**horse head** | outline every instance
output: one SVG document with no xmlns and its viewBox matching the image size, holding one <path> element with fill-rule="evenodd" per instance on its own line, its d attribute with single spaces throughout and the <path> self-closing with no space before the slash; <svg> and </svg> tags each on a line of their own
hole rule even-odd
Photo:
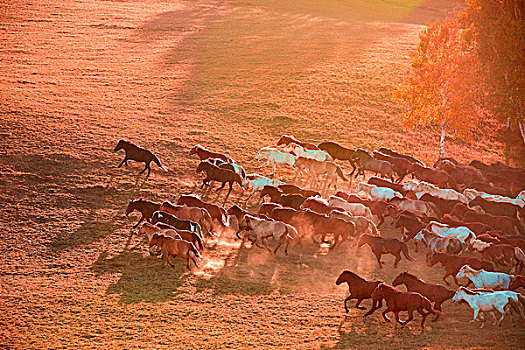
<svg viewBox="0 0 525 350">
<path fill-rule="evenodd" d="M 114 152 L 116 152 L 120 150 L 121 149 L 125 148 L 126 144 L 130 143 L 124 140 L 119 140 L 119 141 L 114 149 Z"/>
<path fill-rule="evenodd" d="M 348 271 L 349 270 L 344 270 L 339 276 L 334 284 L 339 285 L 344 282 L 348 282 L 349 277 L 351 276 L 352 272 Z"/>
<path fill-rule="evenodd" d="M 407 272 L 402 272 L 396 277 L 392 283 L 393 286 L 396 286 L 401 284 L 405 282 L 402 280 L 404 280 L 408 274 Z"/>
</svg>

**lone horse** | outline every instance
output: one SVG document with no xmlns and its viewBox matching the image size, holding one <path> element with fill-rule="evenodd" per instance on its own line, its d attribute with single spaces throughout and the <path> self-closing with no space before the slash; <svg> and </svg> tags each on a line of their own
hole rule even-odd
<svg viewBox="0 0 525 350">
<path fill-rule="evenodd" d="M 124 140 L 120 140 L 114 150 L 114 152 L 124 149 L 125 153 L 125 157 L 122 161 L 117 168 L 119 168 L 124 164 L 128 167 L 128 160 L 133 160 L 138 162 L 142 162 L 146 164 L 144 169 L 139 173 L 139 175 L 143 173 L 148 170 L 146 177 L 147 178 L 149 177 L 151 170 L 150 164 L 152 161 L 159 166 L 162 170 L 167 171 L 167 169 L 160 161 L 157 156 L 150 151 L 138 146 L 133 143 L 129 141 Z"/>
</svg>

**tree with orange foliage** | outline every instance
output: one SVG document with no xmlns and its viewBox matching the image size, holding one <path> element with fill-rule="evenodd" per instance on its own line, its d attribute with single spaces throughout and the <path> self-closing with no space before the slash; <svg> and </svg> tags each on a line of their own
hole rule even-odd
<svg viewBox="0 0 525 350">
<path fill-rule="evenodd" d="M 475 124 L 477 114 L 476 101 L 476 84 L 472 84 L 476 67 L 476 57 L 473 52 L 462 39 L 462 31 L 455 19 L 446 19 L 429 25 L 420 34 L 420 42 L 417 48 L 410 53 L 411 62 L 410 71 L 404 83 L 393 93 L 393 97 L 403 108 L 403 118 L 406 127 L 441 125 L 440 158 L 445 156 L 445 140 L 447 132 L 467 137 Z"/>
<path fill-rule="evenodd" d="M 466 43 L 474 48 L 480 63 L 477 76 L 483 86 L 483 108 L 506 124 L 509 132 L 514 126 L 525 143 L 525 123 L 524 119 L 525 97 L 525 0 L 467 0 L 463 11 L 458 13 L 458 21 L 463 29 L 463 36 Z"/>
</svg>

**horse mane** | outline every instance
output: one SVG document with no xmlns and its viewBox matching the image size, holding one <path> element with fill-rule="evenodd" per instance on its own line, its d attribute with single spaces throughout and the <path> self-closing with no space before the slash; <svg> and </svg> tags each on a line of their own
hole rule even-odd
<svg viewBox="0 0 525 350">
<path fill-rule="evenodd" d="M 368 281 L 364 278 L 353 272 L 348 270 L 345 270 L 341 273 L 344 274 L 348 274 L 352 276 L 352 277 L 364 282 Z"/>
<path fill-rule="evenodd" d="M 408 277 L 409 278 L 413 279 L 419 282 L 424 282 L 424 281 L 420 279 L 416 276 L 405 271 L 405 272 L 400 273 L 403 274 L 403 275 Z"/>
<path fill-rule="evenodd" d="M 306 201 L 310 201 L 315 202 L 329 206 L 328 201 L 325 199 L 321 197 L 317 196 L 313 197 L 308 197 Z"/>
<path fill-rule="evenodd" d="M 480 293 L 469 289 L 463 286 L 460 286 L 458 289 L 458 291 L 462 291 L 466 293 L 468 295 L 479 295 Z"/>
</svg>

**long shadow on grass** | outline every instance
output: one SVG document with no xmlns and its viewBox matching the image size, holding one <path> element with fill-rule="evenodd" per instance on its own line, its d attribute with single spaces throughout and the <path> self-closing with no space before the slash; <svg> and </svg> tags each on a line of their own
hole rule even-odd
<svg viewBox="0 0 525 350">
<path fill-rule="evenodd" d="M 145 257 L 140 253 L 135 253 L 127 251 L 109 259 L 102 253 L 91 269 L 95 274 L 114 273 L 120 273 L 121 277 L 117 282 L 110 285 L 105 294 L 119 294 L 121 302 L 127 303 L 148 302 L 155 302 L 164 301 L 172 299 L 174 295 L 180 293 L 177 289 L 183 284 L 189 275 L 185 266 L 185 262 L 180 259 L 171 259 L 175 266 L 174 268 L 169 267 L 163 268 L 164 261 L 152 256 Z"/>
</svg>

